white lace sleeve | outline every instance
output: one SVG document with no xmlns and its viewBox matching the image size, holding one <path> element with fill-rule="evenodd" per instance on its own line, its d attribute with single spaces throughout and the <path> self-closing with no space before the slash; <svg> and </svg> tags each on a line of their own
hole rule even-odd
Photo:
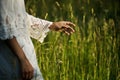
<svg viewBox="0 0 120 80">
<path fill-rule="evenodd" d="M 46 37 L 48 31 L 49 32 L 50 31 L 48 27 L 53 23 L 49 21 L 48 21 L 38 18 L 32 16 L 28 14 L 28 19 L 30 23 L 30 29 L 29 27 L 30 35 L 31 37 L 38 40 L 42 43 L 43 42 L 45 37 Z"/>
</svg>

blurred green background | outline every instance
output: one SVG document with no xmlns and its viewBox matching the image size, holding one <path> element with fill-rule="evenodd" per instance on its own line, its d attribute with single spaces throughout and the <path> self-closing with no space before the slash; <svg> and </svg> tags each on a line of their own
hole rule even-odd
<svg viewBox="0 0 120 80">
<path fill-rule="evenodd" d="M 33 43 L 34 43 L 38 61 L 41 71 L 45 80 L 120 80 L 120 0 L 25 0 L 26 8 L 27 12 L 37 17 L 51 21 L 55 21 L 66 20 L 70 21 L 76 24 L 75 30 L 76 32 L 70 36 L 68 36 L 62 33 L 56 32 L 49 32 L 48 35 L 45 40 L 44 43 L 41 44 L 37 41 L 33 39 Z"/>
</svg>

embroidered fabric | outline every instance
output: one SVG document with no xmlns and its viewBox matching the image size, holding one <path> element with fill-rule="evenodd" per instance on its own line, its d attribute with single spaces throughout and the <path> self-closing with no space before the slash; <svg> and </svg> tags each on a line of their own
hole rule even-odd
<svg viewBox="0 0 120 80">
<path fill-rule="evenodd" d="M 36 18 L 30 15 L 28 15 L 28 17 L 30 24 L 29 30 L 30 34 L 31 37 L 36 39 L 42 43 L 43 42 L 45 37 L 46 37 L 48 31 L 49 32 L 50 31 L 48 27 L 53 23 L 49 21 L 47 21 L 42 19 Z"/>
<path fill-rule="evenodd" d="M 31 40 L 30 37 L 34 38 L 40 41 L 40 42 L 44 42 L 43 41 L 46 36 L 48 31 L 50 31 L 48 27 L 53 23 L 42 19 L 36 18 L 31 15 L 27 14 L 25 10 L 24 0 L 0 0 L 0 44 L 1 42 L 0 49 L 0 56 L 2 59 L 0 58 L 0 65 L 4 65 L 5 64 L 9 66 L 4 66 L 4 69 L 0 67 L 0 70 L 6 70 L 6 73 L 9 73 L 8 69 L 9 71 L 10 69 L 11 74 L 8 74 L 8 76 L 5 75 L 6 79 L 9 76 L 11 76 L 13 68 L 10 64 L 10 63 L 14 61 L 10 59 L 10 57 L 17 58 L 14 56 L 10 55 L 10 53 L 12 54 L 12 52 L 10 52 L 9 54 L 9 49 L 7 46 L 4 49 L 3 46 L 6 45 L 3 40 L 9 39 L 13 39 L 11 38 L 16 37 L 17 40 L 20 46 L 23 50 L 26 56 L 30 62 L 34 69 L 34 76 L 32 80 L 43 80 L 43 78 L 38 66 L 36 57 L 33 45 Z M 19 70 L 16 70 L 16 73 L 18 73 Z M 16 77 L 20 75 L 18 74 L 16 74 Z M 9 80 L 13 80 L 13 77 L 12 79 Z M 6 61 L 6 63 L 3 62 Z M 2 77 L 1 74 L 0 77 Z M 6 55 L 8 56 L 5 56 Z"/>
<path fill-rule="evenodd" d="M 4 0 L 0 1 L 0 39 L 4 40 L 6 39 L 10 39 L 14 37 L 26 35 L 24 34 L 31 34 L 26 36 L 31 36 L 31 37 L 36 39 L 40 41 L 40 42 L 44 42 L 43 41 L 47 34 L 45 33 L 49 32 L 49 28 L 48 28 L 52 23 L 52 22 L 37 18 L 36 18 L 31 15 L 27 14 L 24 8 L 24 0 L 8 0 L 2 1 Z M 18 7 L 19 6 L 21 7 Z"/>
<path fill-rule="evenodd" d="M 17 0 L 16 1 L 14 0 L 0 0 L 0 39 L 5 40 L 5 39 L 9 39 L 13 38 L 13 36 L 17 37 L 18 36 L 24 34 L 22 33 L 27 33 L 26 30 L 27 30 L 26 28 L 27 24 L 25 22 L 27 16 L 26 15 L 24 5 L 24 0 L 19 0 L 21 1 Z"/>
<path fill-rule="evenodd" d="M 11 19 L 13 18 L 8 18 L 8 17 L 7 15 L 6 20 L 7 21 L 1 22 L 2 21 L 0 18 L 0 39 L 3 40 L 8 39 L 12 39 L 13 37 L 22 36 L 23 36 L 23 35 L 28 33 L 27 30 L 26 24 L 22 22 L 24 22 L 24 18 L 22 21 L 22 19 L 18 19 L 18 18 L 12 21 Z M 20 26 L 20 27 L 19 28 L 19 26 Z"/>
</svg>

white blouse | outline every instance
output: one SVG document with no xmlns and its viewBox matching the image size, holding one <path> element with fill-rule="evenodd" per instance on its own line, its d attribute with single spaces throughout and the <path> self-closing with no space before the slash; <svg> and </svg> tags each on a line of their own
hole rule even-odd
<svg viewBox="0 0 120 80">
<path fill-rule="evenodd" d="M 34 68 L 34 78 L 31 80 L 43 80 L 43 79 L 38 66 L 35 53 L 33 45 L 31 40 L 30 37 L 34 38 L 40 41 L 40 42 L 44 42 L 43 41 L 46 36 L 46 34 L 49 30 L 49 28 L 48 28 L 52 23 L 52 22 L 37 18 L 33 17 L 33 16 L 28 14 L 25 9 L 24 0 L 0 0 L 0 40 L 13 39 L 11 38 L 16 37 L 17 40 L 19 44 L 23 50 L 26 56 Z M 4 50 L 3 50 L 4 52 L 6 51 Z M 1 44 L 0 46 L 2 46 Z M 0 52 L 1 54 L 1 50 Z"/>
</svg>

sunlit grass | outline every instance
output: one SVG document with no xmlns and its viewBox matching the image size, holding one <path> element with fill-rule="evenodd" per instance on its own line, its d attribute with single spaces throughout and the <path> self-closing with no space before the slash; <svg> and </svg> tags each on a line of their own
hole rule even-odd
<svg viewBox="0 0 120 80">
<path fill-rule="evenodd" d="M 73 1 L 71 0 L 68 3 L 67 0 L 59 2 L 56 1 L 52 4 L 47 5 L 49 4 L 47 3 L 53 3 L 49 1 L 48 2 L 43 0 L 37 2 L 41 2 L 43 8 L 47 9 L 46 10 L 42 9 L 41 12 L 36 9 L 35 10 L 33 5 L 33 12 L 36 11 L 35 15 L 39 16 L 38 13 L 40 13 L 42 18 L 47 19 L 53 21 L 63 20 L 67 20 L 71 21 L 76 24 L 75 30 L 76 32 L 70 36 L 68 36 L 62 33 L 56 32 L 50 32 L 45 40 L 45 42 L 41 44 L 37 41 L 33 40 L 35 47 L 35 48 L 37 55 L 38 63 L 45 80 L 119 80 L 120 78 L 120 74 L 119 69 L 120 71 L 119 58 L 119 47 L 120 37 L 118 33 L 117 35 L 116 25 L 115 27 L 116 23 L 112 18 L 107 19 L 104 17 L 99 18 L 95 17 L 96 13 L 94 13 L 94 7 L 89 10 L 89 13 L 85 10 L 83 10 L 82 15 L 76 15 L 73 8 Z M 90 4 L 89 0 L 86 4 L 82 9 L 84 9 L 88 4 Z"/>
</svg>

